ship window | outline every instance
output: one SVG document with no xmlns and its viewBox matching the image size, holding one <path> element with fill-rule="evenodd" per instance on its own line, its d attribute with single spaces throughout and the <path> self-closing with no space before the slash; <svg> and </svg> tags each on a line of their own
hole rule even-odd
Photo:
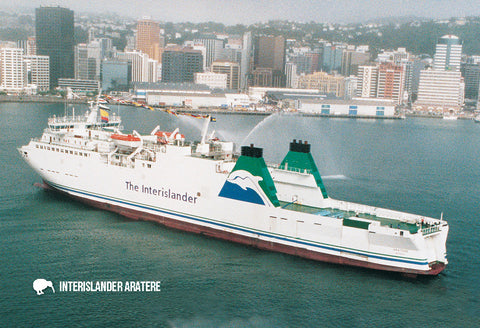
<svg viewBox="0 0 480 328">
<path fill-rule="evenodd" d="M 78 152 L 76 151 L 75 150 L 74 155 L 78 155 Z"/>
<path fill-rule="evenodd" d="M 73 154 L 73 151 L 70 150 L 70 154 Z"/>
<path fill-rule="evenodd" d="M 151 164 L 147 164 L 147 167 L 150 168 L 151 168 Z"/>
<path fill-rule="evenodd" d="M 59 150 L 60 149 L 56 148 L 56 151 L 59 152 Z"/>
<path fill-rule="evenodd" d="M 400 236 L 403 236 L 403 231 L 400 231 Z"/>
<path fill-rule="evenodd" d="M 64 153 L 64 149 L 61 149 L 61 153 Z"/>
<path fill-rule="evenodd" d="M 84 156 L 87 157 L 87 153 L 84 153 Z"/>
</svg>

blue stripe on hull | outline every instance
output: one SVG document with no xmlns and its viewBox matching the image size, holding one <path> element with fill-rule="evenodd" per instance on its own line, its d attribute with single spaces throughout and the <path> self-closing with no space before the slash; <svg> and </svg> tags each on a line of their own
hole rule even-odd
<svg viewBox="0 0 480 328">
<path fill-rule="evenodd" d="M 255 231 L 222 223 L 215 222 L 200 218 L 192 217 L 187 215 L 174 213 L 143 205 L 131 203 L 123 200 L 117 200 L 103 196 L 95 195 L 87 192 L 75 190 L 49 182 L 47 183 L 56 188 L 67 192 L 79 194 L 116 203 L 122 204 L 169 215 L 209 224 L 224 228 L 227 228 L 252 234 L 260 235 L 266 237 L 297 244 L 315 247 L 338 252 L 341 252 L 389 261 L 412 264 L 419 265 L 428 265 L 427 260 L 419 261 L 409 260 L 393 258 L 349 250 L 336 248 L 329 246 L 315 244 L 315 243 L 287 238 L 263 232 Z"/>
</svg>

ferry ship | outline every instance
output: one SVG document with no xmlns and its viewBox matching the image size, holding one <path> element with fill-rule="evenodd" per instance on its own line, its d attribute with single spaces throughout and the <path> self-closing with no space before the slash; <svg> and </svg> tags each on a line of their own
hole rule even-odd
<svg viewBox="0 0 480 328">
<path fill-rule="evenodd" d="M 339 200 L 329 197 L 310 150 L 312 146 L 307 142 L 293 140 L 287 153 L 281 163 L 274 165 L 265 163 L 262 149 L 253 145 L 241 147 L 241 154 L 235 153 L 233 142 L 219 140 L 208 133 L 209 117 L 205 118 L 200 142 L 187 142 L 177 129 L 172 132 L 161 132 L 158 126 L 147 136 L 134 131 L 130 134 L 122 133 L 120 116 L 109 114 L 93 103 L 83 116 L 51 117 L 41 137 L 33 139 L 19 150 L 22 157 L 43 179 L 43 187 L 59 191 L 98 208 L 118 213 L 131 219 L 153 221 L 169 227 L 315 260 L 413 275 L 438 275 L 447 266 L 446 243 L 449 226 L 442 218 L 438 219 Z"/>
</svg>

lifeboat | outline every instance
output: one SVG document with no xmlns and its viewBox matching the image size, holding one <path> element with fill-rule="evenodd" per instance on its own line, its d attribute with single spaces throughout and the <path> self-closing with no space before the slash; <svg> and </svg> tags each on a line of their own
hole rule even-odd
<svg viewBox="0 0 480 328">
<path fill-rule="evenodd" d="M 112 133 L 111 138 L 117 146 L 129 148 L 137 148 L 141 146 L 142 142 L 141 138 L 131 134 L 123 135 L 125 134 L 113 134 Z"/>
</svg>

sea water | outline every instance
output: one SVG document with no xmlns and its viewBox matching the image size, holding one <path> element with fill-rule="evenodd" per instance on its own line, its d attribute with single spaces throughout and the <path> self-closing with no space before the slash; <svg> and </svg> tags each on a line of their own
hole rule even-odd
<svg viewBox="0 0 480 328">
<path fill-rule="evenodd" d="M 480 206 L 480 125 L 469 121 L 446 121 L 434 119 L 376 120 L 315 118 L 291 114 L 276 114 L 272 116 L 218 115 L 210 127 L 219 137 L 234 141 L 238 146 L 251 143 L 264 148 L 264 157 L 269 162 L 279 162 L 288 150 L 289 142 L 295 139 L 308 141 L 330 197 L 429 216 L 449 220 L 450 230 L 447 245 L 449 264 L 438 277 L 408 279 L 397 274 L 317 262 L 173 230 L 154 223 L 131 221 L 119 215 L 91 208 L 64 196 L 37 188 L 33 184 L 42 180 L 22 160 L 16 149 L 41 135 L 50 115 L 64 115 L 64 104 L 0 104 L 0 255 L 0 327 L 33 327 L 134 327 L 440 327 L 480 326 L 479 235 L 478 213 Z M 158 125 L 165 131 L 173 131 L 177 126 L 188 140 L 199 140 L 202 121 L 195 118 L 126 107 L 113 107 L 122 117 L 125 130 L 148 133 Z M 162 290 L 154 292 L 63 292 L 57 289 L 60 281 L 115 281 L 128 282 L 151 281 L 160 282 Z M 31 285 L 38 277 L 52 281 L 57 290 L 45 289 L 43 296 L 37 294 Z M 76 105 L 75 114 L 83 113 L 87 107 Z"/>
</svg>

